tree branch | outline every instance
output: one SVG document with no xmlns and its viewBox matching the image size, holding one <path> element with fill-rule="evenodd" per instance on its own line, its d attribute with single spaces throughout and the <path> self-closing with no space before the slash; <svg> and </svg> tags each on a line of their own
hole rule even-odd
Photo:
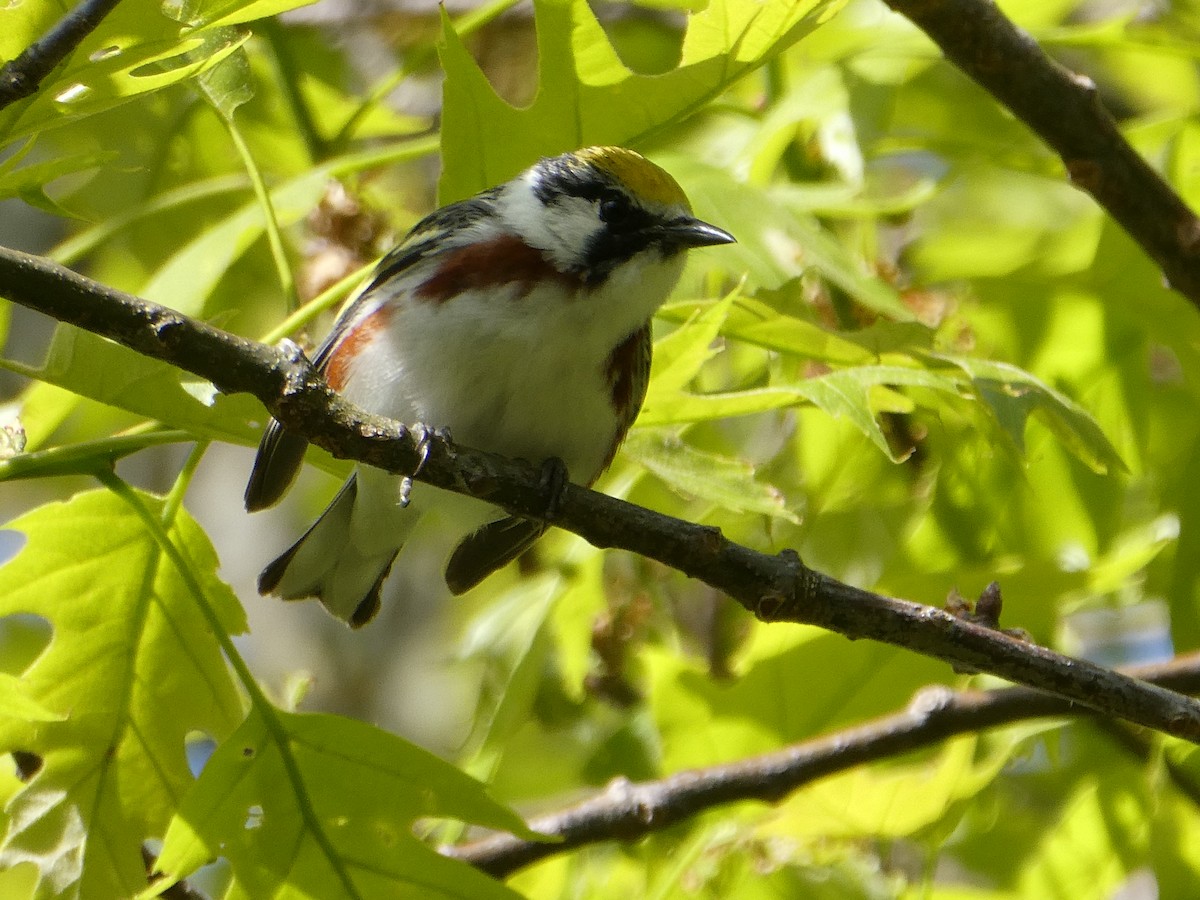
<svg viewBox="0 0 1200 900">
<path fill-rule="evenodd" d="M 561 839 L 553 843 L 528 841 L 502 833 L 464 845 L 441 847 L 441 853 L 468 862 L 500 879 L 539 860 L 594 843 L 617 840 L 629 843 L 720 805 L 751 799 L 774 803 L 815 780 L 864 764 L 931 746 L 952 737 L 1034 718 L 1077 715 L 1083 711 L 1062 699 L 1024 688 L 955 692 L 938 686 L 920 691 L 905 710 L 853 728 L 729 764 L 681 772 L 660 780 L 635 784 L 618 778 L 600 793 L 570 808 L 529 821 L 531 830 Z M 1177 690 L 1200 693 L 1200 652 L 1164 664 L 1131 668 L 1128 674 Z M 1143 740 L 1112 722 L 1110 732 L 1130 752 L 1144 756 L 1148 750 Z M 1169 765 L 1168 774 L 1183 793 L 1195 802 L 1197 787 L 1189 774 Z"/>
<path fill-rule="evenodd" d="M 1060 156 L 1073 183 L 1093 196 L 1161 268 L 1171 286 L 1200 307 L 1200 219 L 1122 136 L 1116 124 L 1099 99 L 1094 82 L 1051 61 L 1034 40 L 1005 17 L 991 0 L 884 0 L 890 8 L 910 19 L 942 49 L 946 57 L 1020 118 Z"/>
<path fill-rule="evenodd" d="M 1093 710 L 1200 743 L 1200 702 L 1087 662 L 1073 660 L 1003 632 L 975 617 L 960 617 L 940 609 L 861 590 L 804 567 L 794 550 L 769 556 L 727 540 L 718 529 L 672 518 L 572 484 L 548 498 L 538 470 L 528 464 L 456 446 L 448 439 L 362 412 L 333 393 L 293 344 L 274 349 L 222 331 L 161 306 L 96 283 L 45 259 L 0 247 L 0 295 L 208 379 L 226 393 L 248 392 L 259 398 L 282 424 L 340 458 L 352 458 L 398 474 L 419 471 L 418 480 L 484 500 L 516 514 L 567 528 L 598 547 L 619 547 L 650 557 L 725 592 L 762 620 L 814 624 L 852 638 L 872 638 L 940 659 L 961 670 L 982 671 L 1053 694 Z"/>
<path fill-rule="evenodd" d="M 47 35 L 30 46 L 15 59 L 7 62 L 0 69 L 0 109 L 37 91 L 43 81 L 102 21 L 121 0 L 83 0 L 78 6 L 62 18 Z"/>
</svg>

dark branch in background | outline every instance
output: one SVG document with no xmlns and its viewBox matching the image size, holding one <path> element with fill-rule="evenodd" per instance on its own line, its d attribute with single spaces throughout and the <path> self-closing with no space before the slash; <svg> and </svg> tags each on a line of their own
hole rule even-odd
<svg viewBox="0 0 1200 900">
<path fill-rule="evenodd" d="M 47 35 L 23 51 L 16 59 L 8 61 L 0 69 L 0 109 L 37 91 L 43 81 L 101 22 L 121 0 L 84 0 L 78 6 L 62 18 Z"/>
<path fill-rule="evenodd" d="M 937 686 L 921 690 L 905 710 L 853 728 L 729 764 L 682 772 L 654 782 L 632 783 L 618 778 L 599 794 L 564 810 L 528 821 L 532 830 L 562 839 L 554 843 L 527 841 L 500 833 L 465 845 L 441 847 L 441 853 L 468 862 L 496 877 L 503 877 L 542 859 L 601 841 L 634 841 L 718 806 L 747 799 L 774 803 L 808 783 L 868 762 L 888 759 L 962 735 L 1033 718 L 1081 714 L 1082 710 L 1059 698 L 1025 688 L 956 692 Z M 1192 693 L 1200 692 L 1200 652 L 1164 664 L 1130 669 L 1128 673 L 1165 687 Z M 1144 739 L 1112 720 L 1101 723 L 1122 747 L 1139 758 L 1146 758 L 1149 749 Z M 1180 791 L 1195 802 L 1198 788 L 1190 775 L 1167 763 L 1167 774 Z"/>
<path fill-rule="evenodd" d="M 1126 141 L 1102 104 L 1092 81 L 1051 61 L 1031 37 L 1014 26 L 990 0 L 884 0 L 890 8 L 910 19 L 939 46 L 949 60 L 993 95 L 1026 124 L 1061 157 L 1073 183 L 1093 196 L 1161 268 L 1170 286 L 1200 307 L 1200 219 L 1153 169 Z"/>
<path fill-rule="evenodd" d="M 564 527 L 599 547 L 619 547 L 655 559 L 726 593 L 762 620 L 814 624 L 853 638 L 872 638 L 940 659 L 961 670 L 981 671 L 1054 694 L 1093 710 L 1200 743 L 1200 702 L 1090 663 L 1073 660 L 983 624 L 931 607 L 879 595 L 844 584 L 805 567 L 793 550 L 771 557 L 727 540 L 718 529 L 681 521 L 569 483 L 554 497 L 545 496 L 544 480 L 533 466 L 457 446 L 442 437 L 424 435 L 392 421 L 365 414 L 333 394 L 296 348 L 274 349 L 224 332 L 163 307 L 98 284 L 44 259 L 0 247 L 0 295 L 211 380 L 222 392 L 255 394 L 284 425 L 340 458 L 353 458 L 392 472 L 409 473 L 420 467 L 418 480 L 494 503 L 512 513 Z"/>
</svg>

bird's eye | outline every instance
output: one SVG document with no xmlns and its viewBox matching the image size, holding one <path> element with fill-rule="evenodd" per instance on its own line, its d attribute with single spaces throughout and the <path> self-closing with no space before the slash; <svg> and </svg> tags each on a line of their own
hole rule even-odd
<svg viewBox="0 0 1200 900">
<path fill-rule="evenodd" d="M 600 197 L 599 212 L 600 219 L 611 226 L 628 219 L 632 211 L 632 207 L 628 197 L 617 191 L 607 191 Z"/>
</svg>

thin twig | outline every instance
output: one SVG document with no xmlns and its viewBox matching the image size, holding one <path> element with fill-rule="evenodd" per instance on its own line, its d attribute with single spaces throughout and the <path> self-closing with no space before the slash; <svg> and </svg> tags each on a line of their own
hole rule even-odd
<svg viewBox="0 0 1200 900">
<path fill-rule="evenodd" d="M 956 692 L 940 687 L 923 689 L 903 711 L 855 727 L 737 762 L 682 772 L 657 781 L 634 783 L 619 778 L 598 794 L 568 808 L 529 821 L 531 830 L 560 839 L 554 843 L 529 841 L 507 834 L 496 834 L 468 844 L 441 848 L 441 853 L 470 863 L 493 876 L 503 877 L 544 858 L 603 841 L 633 841 L 723 804 L 749 800 L 777 802 L 806 784 L 857 766 L 931 746 L 953 737 L 1034 718 L 1077 715 L 1084 711 L 1061 699 L 1024 688 Z M 1200 652 L 1163 664 L 1128 669 L 1128 674 L 1181 691 L 1200 692 Z M 1119 723 L 1108 722 L 1131 752 L 1145 754 L 1148 744 Z M 1168 774 L 1181 792 L 1196 801 L 1196 785 L 1187 773 L 1169 767 Z"/>
<path fill-rule="evenodd" d="M 1021 119 L 1060 156 L 1073 183 L 1093 196 L 1161 268 L 1170 286 L 1200 307 L 1200 219 L 1154 169 L 1131 147 L 1100 100 L 1094 82 L 1053 62 L 1030 36 L 1016 27 L 990 0 L 884 0 L 890 8 L 910 19 L 940 47 L 948 59 Z"/>
<path fill-rule="evenodd" d="M 858 589 L 805 567 L 793 550 L 769 556 L 727 540 L 719 529 L 686 522 L 569 483 L 551 498 L 537 467 L 457 446 L 443 436 L 412 432 L 400 423 L 364 413 L 334 394 L 293 344 L 277 350 L 225 332 L 171 310 L 94 282 L 46 259 L 0 247 L 0 293 L 18 303 L 93 332 L 208 379 L 226 393 L 248 392 L 259 398 L 282 424 L 340 458 L 352 458 L 394 473 L 412 473 L 421 462 L 418 480 L 494 503 L 512 513 L 564 527 L 599 547 L 619 547 L 657 560 L 728 594 L 762 620 L 814 624 L 853 638 L 872 638 L 943 660 L 960 670 L 982 671 L 1059 696 L 1093 710 L 1200 743 L 1200 702 L 1087 662 L 1073 660 L 982 623 L 935 608 Z"/>
<path fill-rule="evenodd" d="M 77 7 L 67 14 L 42 38 L 23 51 L 19 56 L 0 67 L 0 109 L 37 91 L 43 81 L 63 60 L 67 58 L 116 6 L 121 0 L 83 0 Z"/>
</svg>

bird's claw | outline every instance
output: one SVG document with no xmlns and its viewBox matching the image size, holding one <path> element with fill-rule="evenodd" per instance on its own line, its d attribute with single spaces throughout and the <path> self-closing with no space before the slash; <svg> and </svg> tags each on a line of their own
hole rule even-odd
<svg viewBox="0 0 1200 900">
<path fill-rule="evenodd" d="M 423 423 L 416 423 L 409 428 L 409 432 L 416 436 L 418 457 L 417 465 L 409 476 L 410 479 L 418 476 L 428 461 L 432 444 L 435 439 L 448 439 L 448 433 L 443 429 L 432 429 Z"/>
<path fill-rule="evenodd" d="M 398 494 L 398 502 L 401 508 L 406 508 L 411 501 L 411 496 L 414 480 L 421 473 L 429 458 L 431 445 L 435 439 L 449 440 L 449 433 L 447 429 L 443 428 L 432 429 L 423 423 L 418 422 L 407 428 L 408 432 L 416 437 L 418 460 L 414 470 L 409 474 L 401 477 Z"/>
<path fill-rule="evenodd" d="M 411 476 L 401 476 L 398 489 L 397 501 L 400 508 L 407 508 L 411 501 L 411 496 L 413 484 L 413 480 Z"/>
</svg>

